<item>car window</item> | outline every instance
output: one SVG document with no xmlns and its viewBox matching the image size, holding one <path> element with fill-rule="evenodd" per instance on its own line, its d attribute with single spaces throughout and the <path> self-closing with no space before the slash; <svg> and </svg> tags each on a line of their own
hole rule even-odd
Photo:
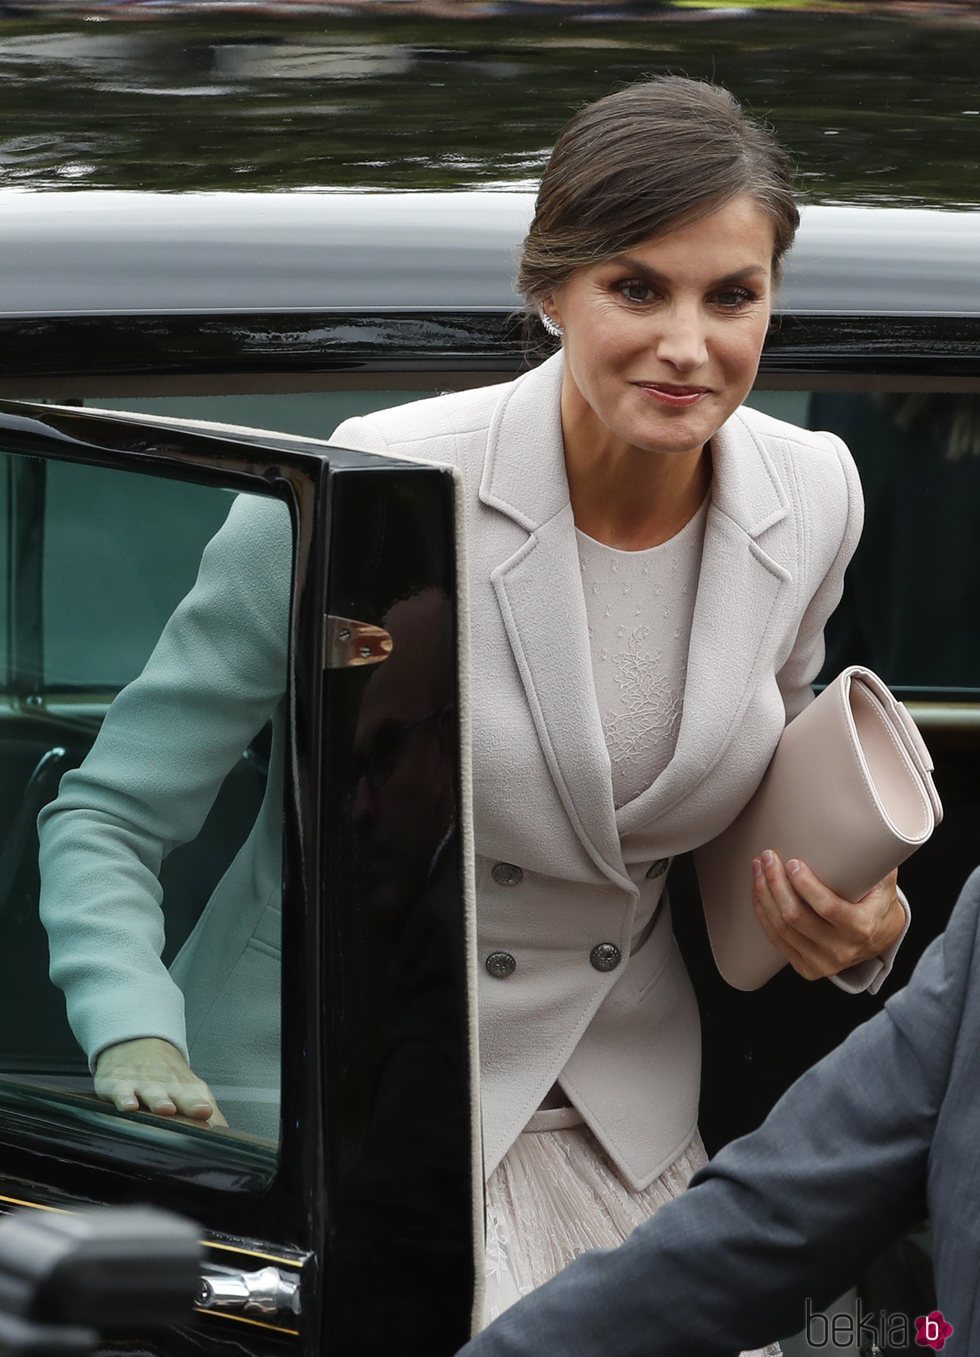
<svg viewBox="0 0 980 1357">
<path fill-rule="evenodd" d="M 210 395 L 175 394 L 166 396 L 138 395 L 111 398 L 93 397 L 85 404 L 106 409 L 146 413 L 154 415 L 235 424 L 327 440 L 336 427 L 346 419 L 433 395 L 433 390 L 406 387 L 353 390 L 336 389 L 328 390 L 257 393 L 249 390 Z"/>
<path fill-rule="evenodd" d="M 976 547 L 980 531 L 980 396 L 972 393 L 894 392 L 824 392 L 815 394 L 809 407 L 812 425 L 837 431 L 853 449 L 860 470 L 866 503 L 866 528 L 847 574 L 845 593 L 828 644 L 828 664 L 866 663 L 894 685 L 919 689 L 976 691 L 980 686 L 980 635 L 977 630 L 975 601 L 980 583 L 980 562 Z"/>
<path fill-rule="evenodd" d="M 0 504 L 8 563 L 0 723 L 4 776 L 0 799 L 0 911 L 5 941 L 0 957 L 0 1103 L 43 1107 L 57 1120 L 95 1119 L 125 1142 L 170 1134 L 175 1142 L 207 1135 L 230 1155 L 247 1153 L 273 1171 L 279 1123 L 282 762 L 292 541 L 288 507 L 276 499 L 74 462 L 0 453 Z M 154 1037 L 188 1054 L 193 1074 L 207 1084 L 229 1129 L 203 1129 L 158 1116 L 146 1101 L 134 1117 L 95 1097 L 91 1068 L 103 1050 Z M 120 1079 L 153 1080 L 157 1066 L 115 1064 Z"/>
<path fill-rule="evenodd" d="M 204 546 L 226 518 L 233 498 L 231 491 L 207 490 L 159 478 L 140 477 L 82 464 L 52 461 L 45 464 L 43 563 L 43 638 L 40 679 L 45 691 L 101 688 L 113 692 L 137 676 L 178 602 L 193 585 Z"/>
<path fill-rule="evenodd" d="M 826 681 L 851 662 L 869 665 L 891 685 L 919 696 L 969 694 L 980 689 L 980 656 L 970 620 L 974 589 L 972 544 L 980 527 L 979 395 L 975 392 L 902 391 L 899 383 L 854 376 L 833 384 L 843 389 L 756 389 L 747 402 L 782 420 L 805 427 L 834 430 L 847 442 L 859 467 L 866 499 L 866 527 L 848 574 L 844 597 L 827 630 L 827 659 L 820 681 Z M 258 393 L 247 379 L 228 379 L 224 394 L 195 395 L 175 389 L 172 394 L 94 397 L 87 403 L 112 408 L 249 425 L 326 438 L 343 419 L 432 395 L 432 373 L 425 378 L 426 389 L 412 388 L 408 373 L 401 383 L 385 388 L 345 390 L 336 376 L 329 379 L 331 389 Z M 465 374 L 446 373 L 433 376 L 457 384 Z M 470 374 L 473 381 L 498 380 L 494 373 Z M 138 587 L 136 578 L 120 587 Z"/>
<path fill-rule="evenodd" d="M 844 596 L 827 629 L 827 656 L 822 680 L 829 680 L 848 664 L 864 664 L 893 686 L 919 695 L 973 696 L 980 688 L 980 634 L 976 626 L 975 600 L 980 586 L 980 558 L 975 547 L 980 534 L 980 394 L 971 390 L 939 392 L 919 389 L 853 389 L 841 390 L 755 392 L 750 402 L 774 416 L 806 427 L 835 432 L 848 444 L 860 472 L 866 508 L 864 532 L 846 575 Z"/>
<path fill-rule="evenodd" d="M 10 467 L 6 464 L 0 464 L 0 652 L 6 661 L 9 657 L 8 628 L 8 585 L 9 571 L 7 522 L 8 518 L 9 482 Z M 0 684 L 4 681 L 4 674 L 0 672 Z"/>
</svg>

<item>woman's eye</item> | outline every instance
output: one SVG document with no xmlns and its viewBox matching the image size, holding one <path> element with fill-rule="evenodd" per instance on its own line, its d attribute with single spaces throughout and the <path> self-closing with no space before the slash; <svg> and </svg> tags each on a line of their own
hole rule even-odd
<svg viewBox="0 0 980 1357">
<path fill-rule="evenodd" d="M 731 310 L 740 308 L 756 300 L 756 295 L 748 289 L 743 287 L 729 287 L 715 294 L 715 300 L 722 308 Z"/>
<path fill-rule="evenodd" d="M 639 280 L 627 280 L 616 284 L 616 290 L 628 301 L 636 303 L 648 302 L 652 298 L 653 292 L 649 285 Z"/>
</svg>

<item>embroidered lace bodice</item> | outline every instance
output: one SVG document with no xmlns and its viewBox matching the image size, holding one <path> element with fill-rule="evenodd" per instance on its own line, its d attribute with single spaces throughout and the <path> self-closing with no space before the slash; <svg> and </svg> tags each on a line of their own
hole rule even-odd
<svg viewBox="0 0 980 1357">
<path fill-rule="evenodd" d="M 613 549 L 576 530 L 588 624 L 596 699 L 611 763 L 614 799 L 617 810 L 651 786 L 673 757 L 682 711 L 687 661 L 708 505 L 707 498 L 692 519 L 672 538 L 657 547 L 633 552 Z"/>
</svg>

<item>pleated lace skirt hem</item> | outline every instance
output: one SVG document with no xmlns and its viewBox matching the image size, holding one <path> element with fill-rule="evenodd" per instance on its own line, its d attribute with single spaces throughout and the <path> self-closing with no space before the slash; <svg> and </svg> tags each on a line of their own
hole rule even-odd
<svg viewBox="0 0 980 1357">
<path fill-rule="evenodd" d="M 587 1250 L 617 1246 L 660 1207 L 681 1194 L 707 1158 L 700 1136 L 648 1187 L 637 1192 L 625 1184 L 574 1107 L 537 1111 L 487 1183 L 486 1324 Z M 779 1344 L 773 1344 L 743 1357 L 780 1357 Z"/>
</svg>

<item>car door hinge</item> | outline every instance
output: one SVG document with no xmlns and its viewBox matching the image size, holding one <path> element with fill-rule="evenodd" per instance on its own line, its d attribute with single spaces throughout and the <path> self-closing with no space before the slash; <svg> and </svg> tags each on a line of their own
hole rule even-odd
<svg viewBox="0 0 980 1357">
<path fill-rule="evenodd" d="M 388 632 L 377 626 L 356 620 L 328 614 L 325 618 L 324 667 L 330 669 L 376 664 L 387 659 L 393 648 L 393 641 Z"/>
<path fill-rule="evenodd" d="M 301 1313 L 300 1279 L 298 1275 L 286 1273 L 275 1267 L 269 1266 L 253 1272 L 229 1268 L 215 1268 L 201 1278 L 195 1300 L 197 1307 L 208 1310 L 257 1314 L 269 1317 L 285 1311 L 297 1316 Z"/>
</svg>

